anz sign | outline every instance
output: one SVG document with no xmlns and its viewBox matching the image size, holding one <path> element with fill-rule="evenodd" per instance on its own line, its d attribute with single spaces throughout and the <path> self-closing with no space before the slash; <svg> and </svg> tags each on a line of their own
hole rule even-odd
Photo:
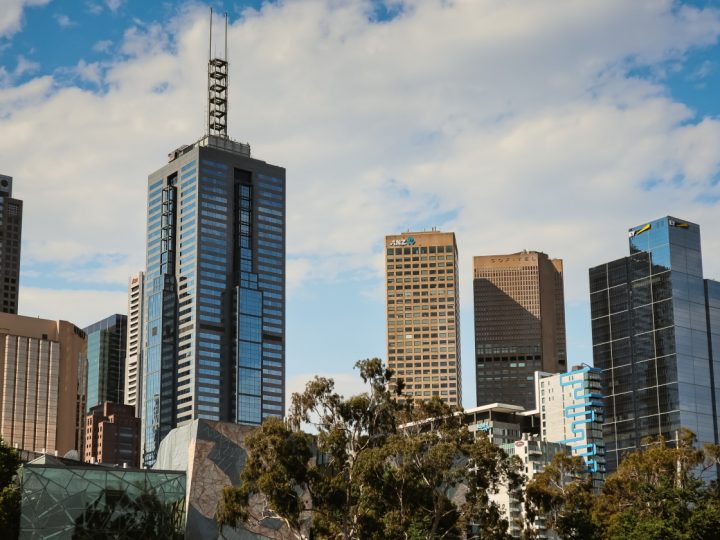
<svg viewBox="0 0 720 540">
<path fill-rule="evenodd" d="M 408 237 L 392 240 L 389 245 L 392 247 L 393 246 L 412 246 L 416 243 L 415 239 L 411 236 Z"/>
</svg>

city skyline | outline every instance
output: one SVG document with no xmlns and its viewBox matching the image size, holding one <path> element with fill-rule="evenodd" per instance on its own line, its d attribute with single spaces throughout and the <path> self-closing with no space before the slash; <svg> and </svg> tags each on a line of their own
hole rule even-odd
<svg viewBox="0 0 720 540">
<path fill-rule="evenodd" d="M 709 231 L 719 230 L 717 177 L 720 124 L 712 90 L 718 80 L 717 56 L 720 15 L 694 2 L 673 9 L 665 2 L 629 7 L 626 2 L 566 3 L 564 11 L 548 10 L 547 15 L 515 3 L 494 11 L 488 4 L 445 6 L 432 1 L 396 12 L 370 3 L 331 9 L 329 3 L 292 2 L 239 12 L 229 2 L 231 82 L 239 94 L 229 112 L 234 137 L 253 142 L 253 151 L 287 167 L 294 182 L 288 188 L 288 390 L 297 390 L 311 373 L 334 376 L 341 389 L 351 379 L 355 359 L 384 355 L 383 238 L 390 231 L 441 228 L 458 236 L 461 319 L 472 325 L 472 256 L 535 249 L 565 260 L 569 365 L 591 360 L 590 322 L 586 271 L 597 262 L 625 255 L 616 240 L 630 224 L 667 214 L 685 216 Z M 143 266 L 144 178 L 163 154 L 203 132 L 207 13 L 204 7 L 164 11 L 130 2 L 95 3 L 93 8 L 58 1 L 21 9 L 0 22 L 0 38 L 6 46 L 0 53 L 0 146 L 4 173 L 14 178 L 16 196 L 25 201 L 20 314 L 70 320 L 85 326 L 109 313 L 126 311 L 128 277 Z M 705 234 L 706 276 L 720 276 L 720 235 Z M 475 405 L 473 364 L 463 365 L 465 406 Z M 645 28 L 642 41 L 612 33 L 635 25 Z M 462 356 L 473 358 L 472 332 L 465 331 Z M 48 44 L 68 40 L 67 52 L 49 53 Z M 468 201 L 483 201 L 485 212 L 478 212 Z M 79 38 L 94 20 L 93 31 Z"/>
</svg>

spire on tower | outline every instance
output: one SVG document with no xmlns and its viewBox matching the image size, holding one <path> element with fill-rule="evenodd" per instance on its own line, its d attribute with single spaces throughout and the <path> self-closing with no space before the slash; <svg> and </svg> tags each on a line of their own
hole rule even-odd
<svg viewBox="0 0 720 540">
<path fill-rule="evenodd" d="M 208 72 L 208 134 L 225 138 L 227 138 L 228 87 L 227 35 L 228 21 L 227 11 L 225 14 L 224 58 L 213 57 L 212 42 L 212 23 L 213 15 L 212 8 L 210 8 L 210 34 Z"/>
</svg>

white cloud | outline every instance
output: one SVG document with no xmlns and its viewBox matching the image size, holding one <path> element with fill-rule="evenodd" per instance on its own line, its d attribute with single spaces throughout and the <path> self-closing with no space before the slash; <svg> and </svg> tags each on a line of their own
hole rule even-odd
<svg viewBox="0 0 720 540">
<path fill-rule="evenodd" d="M 101 4 L 89 1 L 86 1 L 85 5 L 86 7 L 87 12 L 93 15 L 98 15 L 102 13 L 103 11 L 103 7 Z"/>
<path fill-rule="evenodd" d="M 59 26 L 63 28 L 69 28 L 78 24 L 68 16 L 64 14 L 55 14 L 54 17 Z"/>
<path fill-rule="evenodd" d="M 91 47 L 94 52 L 104 53 L 108 53 L 113 43 L 111 40 L 100 40 Z"/>
<path fill-rule="evenodd" d="M 247 10 L 230 28 L 230 133 L 251 143 L 256 157 L 288 167 L 288 277 L 295 288 L 309 279 L 336 279 L 380 273 L 383 235 L 409 228 L 436 225 L 457 231 L 461 259 L 463 302 L 469 301 L 471 255 L 537 249 L 565 259 L 568 300 L 586 300 L 588 267 L 626 254 L 626 227 L 668 213 L 701 223 L 705 232 L 705 267 L 710 275 L 720 275 L 720 214 L 717 210 L 720 120 L 696 118 L 688 107 L 672 99 L 663 84 L 633 76 L 633 68 L 663 69 L 681 64 L 690 51 L 716 42 L 720 31 L 719 12 L 676 5 L 669 0 L 648 2 L 565 0 L 534 2 L 488 0 L 472 2 L 406 1 L 400 16 L 384 23 L 369 23 L 370 2 L 329 1 L 265 3 L 260 11 Z M 0 90 L 0 140 L 5 168 L 14 175 L 17 195 L 25 200 L 23 256 L 85 279 L 88 272 L 124 286 L 123 272 L 143 263 L 146 179 L 171 149 L 197 139 L 203 131 L 207 26 L 205 9 L 189 8 L 171 22 L 133 25 L 117 48 L 127 57 L 101 66 L 80 62 L 75 68 L 103 88 L 102 94 L 56 85 L 48 77 Z M 130 257 L 127 267 L 118 270 L 117 253 Z"/>
<path fill-rule="evenodd" d="M 73 323 L 77 326 L 83 328 L 115 313 L 127 313 L 127 293 L 101 290 L 64 290 L 30 287 L 22 287 L 19 299 L 19 314 L 53 320 L 62 319 Z"/>
<path fill-rule="evenodd" d="M 88 63 L 81 59 L 72 71 L 74 73 L 83 81 L 92 83 L 100 86 L 103 81 L 103 71 L 100 63 L 96 62 Z"/>
<path fill-rule="evenodd" d="M 21 77 L 26 74 L 35 72 L 40 68 L 40 64 L 29 60 L 22 55 L 17 56 L 17 62 L 16 67 L 13 73 L 14 77 L 17 78 Z"/>
<path fill-rule="evenodd" d="M 124 0 L 106 0 L 106 2 L 105 2 L 107 6 L 110 11 L 115 12 L 122 7 L 125 2 Z"/>
<path fill-rule="evenodd" d="M 0 9 L 0 37 L 8 37 L 19 31 L 22 25 L 23 12 L 26 7 L 39 6 L 46 5 L 50 0 L 2 0 L 2 9 Z"/>
</svg>

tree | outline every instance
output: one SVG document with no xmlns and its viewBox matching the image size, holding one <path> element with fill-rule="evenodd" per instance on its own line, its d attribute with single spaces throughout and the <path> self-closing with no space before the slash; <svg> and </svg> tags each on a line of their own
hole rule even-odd
<svg viewBox="0 0 720 540">
<path fill-rule="evenodd" d="M 281 419 L 269 417 L 256 432 L 246 440 L 247 449 L 249 456 L 242 473 L 242 484 L 238 487 L 225 487 L 216 518 L 221 528 L 226 525 L 236 527 L 243 521 L 259 521 L 264 517 L 262 504 L 258 506 L 260 513 L 255 509 L 252 500 L 254 494 L 262 494 L 266 499 L 268 505 L 285 523 L 288 528 L 300 539 L 306 538 L 305 531 L 307 527 L 302 519 L 306 514 L 306 503 L 303 495 L 308 491 L 311 467 L 310 460 L 312 455 L 309 437 L 304 433 L 291 431 Z"/>
<path fill-rule="evenodd" d="M 592 512 L 594 501 L 592 489 L 592 479 L 582 458 L 562 452 L 554 456 L 551 463 L 547 465 L 529 481 L 526 487 L 526 511 L 529 529 L 537 516 L 544 516 L 546 528 L 554 530 L 563 538 L 572 539 L 591 539 L 596 537 L 597 529 L 592 520 Z"/>
<path fill-rule="evenodd" d="M 316 377 L 301 394 L 294 394 L 287 425 L 276 419 L 269 419 L 247 440 L 248 458 L 239 486 L 226 489 L 217 516 L 220 525 L 237 525 L 241 520 L 258 518 L 257 496 L 263 497 L 270 510 L 284 521 L 299 539 L 314 538 L 360 539 L 505 538 L 508 525 L 497 506 L 490 501 L 490 495 L 504 481 L 515 487 L 520 482 L 519 465 L 486 438 L 475 442 L 463 422 L 459 412 L 436 399 L 419 404 L 401 399 L 402 381 L 398 381 L 395 393 L 389 390 L 392 372 L 383 368 L 379 359 L 359 361 L 356 365 L 369 390 L 365 393 L 346 399 L 335 393 L 333 380 Z M 310 424 L 315 432 L 312 437 L 300 431 L 300 427 Z"/>
<path fill-rule="evenodd" d="M 720 453 L 717 445 L 706 445 L 703 449 L 695 447 L 696 437 L 690 430 L 682 429 L 676 447 L 669 446 L 663 437 L 643 440 L 644 448 L 626 456 L 615 473 L 608 477 L 595 506 L 594 519 L 602 532 L 602 539 L 634 539 L 655 538 L 678 539 L 691 538 L 696 539 L 715 538 L 720 527 L 720 505 L 715 487 L 704 482 L 701 476 L 704 471 L 717 465 L 717 458 Z"/>
<path fill-rule="evenodd" d="M 14 479 L 21 464 L 21 459 L 19 454 L 15 449 L 8 447 L 0 438 L 0 538 L 17 538 L 19 534 L 21 503 L 20 492 L 18 486 L 14 483 Z"/>
</svg>

